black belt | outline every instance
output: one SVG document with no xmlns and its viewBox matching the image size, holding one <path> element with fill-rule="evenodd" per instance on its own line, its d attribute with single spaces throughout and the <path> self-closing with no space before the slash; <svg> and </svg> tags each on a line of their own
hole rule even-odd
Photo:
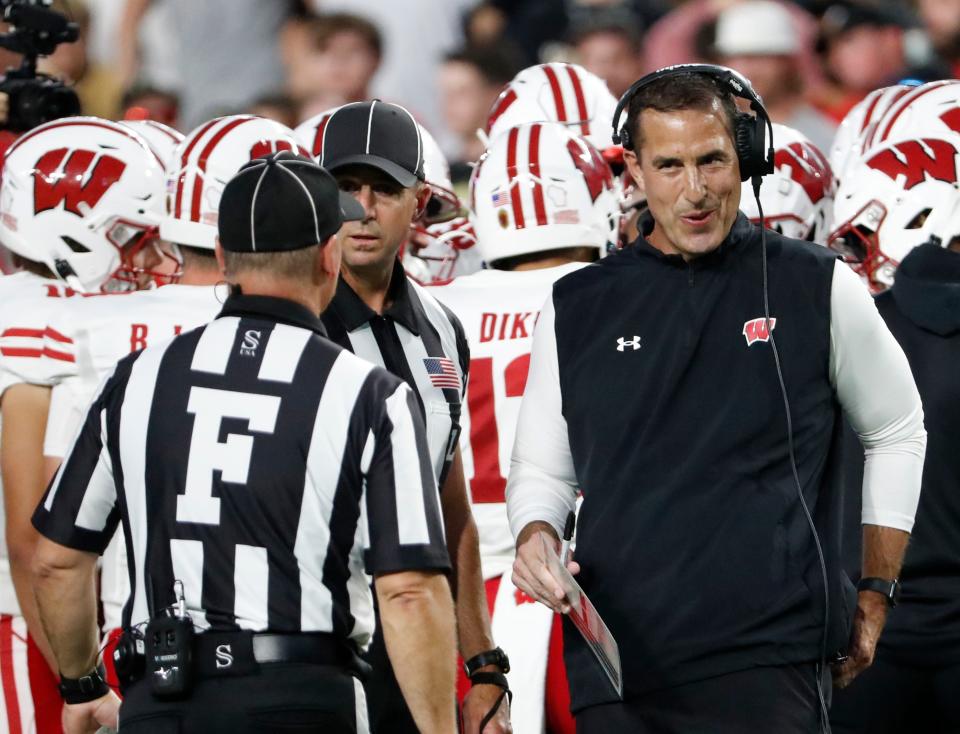
<svg viewBox="0 0 960 734">
<path fill-rule="evenodd" d="M 327 633 L 301 633 L 297 634 L 207 631 L 195 637 L 194 662 L 197 672 L 202 676 L 240 675 L 256 672 L 259 664 L 296 663 L 340 667 L 350 674 L 363 679 L 371 669 L 359 656 L 357 648 L 354 643 Z"/>
</svg>

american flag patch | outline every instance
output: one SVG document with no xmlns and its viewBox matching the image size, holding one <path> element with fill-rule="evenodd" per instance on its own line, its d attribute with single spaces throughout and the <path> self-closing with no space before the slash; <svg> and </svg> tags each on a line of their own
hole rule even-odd
<svg viewBox="0 0 960 734">
<path fill-rule="evenodd" d="M 505 191 L 499 191 L 492 194 L 492 202 L 494 207 L 506 206 L 510 205 L 511 202 L 509 193 Z"/>
<path fill-rule="evenodd" d="M 448 358 L 425 358 L 423 361 L 427 372 L 433 385 L 440 388 L 445 388 L 460 389 L 460 379 L 453 362 Z"/>
</svg>

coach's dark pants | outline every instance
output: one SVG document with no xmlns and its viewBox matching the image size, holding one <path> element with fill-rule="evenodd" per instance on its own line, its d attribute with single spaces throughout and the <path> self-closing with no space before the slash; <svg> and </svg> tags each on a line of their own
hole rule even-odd
<svg viewBox="0 0 960 734">
<path fill-rule="evenodd" d="M 609 734 L 616 732 L 635 734 L 818 734 L 820 719 L 814 664 L 765 667 L 737 672 L 650 693 L 623 703 L 605 704 L 586 708 L 576 714 L 577 734 Z"/>
<path fill-rule="evenodd" d="M 258 673 L 243 676 L 207 678 L 196 681 L 189 698 L 182 701 L 160 701 L 152 695 L 148 681 L 143 680 L 128 687 L 120 712 L 120 731 L 129 734 L 368 734 L 363 690 L 352 677 L 339 668 L 307 664 L 277 663 L 262 665 Z"/>
<path fill-rule="evenodd" d="M 846 689 L 835 693 L 831 719 L 834 734 L 957 734 L 960 730 L 960 665 L 926 668 L 901 665 L 886 658 L 881 651 L 871 668 L 864 672 Z"/>
</svg>

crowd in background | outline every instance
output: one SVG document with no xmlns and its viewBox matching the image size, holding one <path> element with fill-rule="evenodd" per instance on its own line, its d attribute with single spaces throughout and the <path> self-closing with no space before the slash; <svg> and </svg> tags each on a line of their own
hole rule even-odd
<svg viewBox="0 0 960 734">
<path fill-rule="evenodd" d="M 55 0 L 54 5 L 80 24 L 80 42 L 61 46 L 40 68 L 76 83 L 85 113 L 110 118 L 152 118 L 185 130 L 212 116 L 250 111 L 293 126 L 322 110 L 373 96 L 405 105 L 434 134 L 453 165 L 456 180 L 470 175 L 466 162 L 475 161 L 484 146 L 476 136 L 502 86 L 519 70 L 537 61 L 572 61 L 599 75 L 617 97 L 641 74 L 668 64 L 702 61 L 730 65 L 751 79 L 775 121 L 798 128 L 822 149 L 828 149 L 837 124 L 869 91 L 904 78 L 927 80 L 960 75 L 960 0 L 770 0 L 762 3 L 722 0 L 404 0 L 401 4 L 368 0 Z M 0 62 L 6 66 L 17 59 L 4 50 Z"/>
</svg>

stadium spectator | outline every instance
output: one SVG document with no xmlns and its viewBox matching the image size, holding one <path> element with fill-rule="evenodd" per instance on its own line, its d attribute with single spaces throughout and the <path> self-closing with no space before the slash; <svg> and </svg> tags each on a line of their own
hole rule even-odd
<svg viewBox="0 0 960 734">
<path fill-rule="evenodd" d="M 872 90 L 891 84 L 909 74 L 905 58 L 903 17 L 883 4 L 869 4 L 844 0 L 828 6 L 822 14 L 818 47 L 825 73 L 834 88 L 828 92 L 821 106 L 825 113 L 840 121 L 851 107 Z"/>
<path fill-rule="evenodd" d="M 276 121 L 288 127 L 294 128 L 298 121 L 298 106 L 289 96 L 281 95 L 268 95 L 259 99 L 249 106 L 248 113 Z"/>
<path fill-rule="evenodd" d="M 804 80 L 796 58 L 801 49 L 800 37 L 790 13 L 783 4 L 772 0 L 747 0 L 723 11 L 717 19 L 714 47 L 718 63 L 734 68 L 750 79 L 756 91 L 760 94 L 773 121 L 799 130 L 821 149 L 829 150 L 837 126 L 804 99 Z"/>
<path fill-rule="evenodd" d="M 123 96 L 122 102 L 123 118 L 131 120 L 146 119 L 157 121 L 172 127 L 177 127 L 179 100 L 175 93 L 148 86 L 138 86 L 131 87 Z"/>
<path fill-rule="evenodd" d="M 464 48 L 448 54 L 438 73 L 438 88 L 444 120 L 447 127 L 457 138 L 457 149 L 452 157 L 455 169 L 462 169 L 462 163 L 477 161 L 485 148 L 476 131 L 485 128 L 489 113 L 503 86 L 512 79 L 518 68 L 510 54 L 495 47 L 481 48 Z"/>
<path fill-rule="evenodd" d="M 370 83 L 380 65 L 383 51 L 383 39 L 376 25 L 364 18 L 346 12 L 308 18 L 300 23 L 299 31 L 289 37 L 286 60 L 288 79 L 287 84 L 289 93 L 302 107 L 300 118 L 308 117 L 317 112 L 351 102 L 364 100 L 370 97 Z"/>
<path fill-rule="evenodd" d="M 613 95 L 619 97 L 643 74 L 641 22 L 637 16 L 627 10 L 598 12 L 581 24 L 574 25 L 572 40 L 578 63 L 604 80 Z"/>
<path fill-rule="evenodd" d="M 274 92 L 283 85 L 284 71 L 278 48 L 281 28 L 293 11 L 293 3 L 288 0 L 265 2 L 258 0 L 165 0 L 172 15 L 170 42 L 177 48 L 176 60 L 182 87 L 179 91 L 181 98 L 181 126 L 190 129 L 217 113 L 246 106 L 265 94 Z M 137 79 L 139 65 L 139 29 L 153 0 L 126 0 L 118 31 L 118 72 L 127 87 Z"/>
<path fill-rule="evenodd" d="M 960 76 L 960 0 L 917 0 L 917 8 L 926 31 L 935 49 L 940 56 L 950 67 L 952 77 Z"/>
</svg>

